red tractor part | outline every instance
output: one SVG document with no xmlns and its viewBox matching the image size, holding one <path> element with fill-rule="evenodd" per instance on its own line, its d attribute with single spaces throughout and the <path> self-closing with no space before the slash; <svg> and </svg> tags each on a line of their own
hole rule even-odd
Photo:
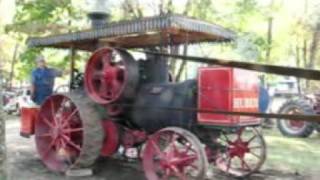
<svg viewBox="0 0 320 180">
<path fill-rule="evenodd" d="M 280 131 L 284 136 L 295 137 L 309 137 L 313 132 L 316 126 L 316 124 L 310 122 L 304 121 L 284 120 L 278 119 L 277 124 L 278 128 Z M 298 114 L 316 114 L 316 113 L 311 103 L 304 99 L 298 99 L 294 100 L 290 100 L 283 104 L 279 111 L 279 114 L 293 114 L 291 115 Z"/>
<path fill-rule="evenodd" d="M 266 144 L 264 138 L 256 128 L 248 127 L 243 127 L 238 129 L 235 134 L 228 134 L 222 133 L 222 136 L 218 140 L 222 148 L 220 149 L 216 155 L 216 159 L 215 164 L 219 169 L 226 173 L 236 177 L 244 177 L 256 172 L 259 170 L 265 161 L 266 157 Z"/>
<path fill-rule="evenodd" d="M 20 135 L 23 137 L 29 138 L 30 136 L 34 134 L 34 125 L 38 117 L 39 108 L 28 108 L 22 107 L 20 111 L 21 113 L 21 120 L 20 131 Z"/>
<path fill-rule="evenodd" d="M 200 142 L 197 137 L 190 132 L 186 130 L 180 128 L 174 127 L 169 127 L 171 128 L 166 128 L 159 131 L 150 137 L 146 143 L 145 148 L 143 152 L 143 166 L 146 177 L 151 180 L 164 180 L 174 178 L 181 180 L 194 179 L 204 179 L 206 173 L 207 167 L 207 161 L 206 157 L 205 152 Z"/>
<path fill-rule="evenodd" d="M 86 97 L 80 94 L 61 95 L 60 94 L 51 96 L 45 100 L 40 109 L 38 119 L 35 124 L 35 135 L 36 147 L 42 161 L 51 171 L 64 172 L 68 170 L 67 169 L 88 167 L 94 163 L 96 159 L 100 154 L 101 147 L 103 143 L 103 131 L 100 120 L 102 119 L 94 108 L 94 104 Z"/>
<path fill-rule="evenodd" d="M 86 66 L 84 78 L 85 88 L 87 92 L 91 99 L 100 104 L 109 104 L 113 102 L 126 99 L 130 99 L 134 97 L 136 91 L 136 87 L 138 83 L 139 75 L 138 77 L 139 72 L 137 63 L 130 54 L 125 51 L 120 50 L 111 48 L 103 48 L 96 51 L 90 58 Z"/>
<path fill-rule="evenodd" d="M 109 116 L 117 116 L 123 113 L 123 107 L 122 107 L 118 105 L 111 104 L 106 107 L 107 113 Z"/>
<path fill-rule="evenodd" d="M 106 120 L 102 122 L 102 124 L 104 131 L 104 135 L 105 135 L 102 149 L 101 150 L 101 155 L 105 157 L 107 157 L 111 156 L 118 150 L 120 143 L 120 138 L 119 136 L 120 134 L 118 125 L 113 122 L 114 121 L 108 120 Z"/>
</svg>

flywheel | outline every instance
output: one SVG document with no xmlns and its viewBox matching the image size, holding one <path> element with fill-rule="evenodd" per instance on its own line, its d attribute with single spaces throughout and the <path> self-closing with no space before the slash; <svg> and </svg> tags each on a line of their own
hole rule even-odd
<svg viewBox="0 0 320 180">
<path fill-rule="evenodd" d="M 92 101 L 82 93 L 74 94 L 58 94 L 48 97 L 43 104 L 40 109 L 38 120 L 36 121 L 35 128 L 35 135 L 36 147 L 42 161 L 50 170 L 58 172 L 64 172 L 69 169 L 78 168 L 84 168 L 92 165 L 100 154 L 101 149 L 103 144 L 104 132 L 100 122 L 103 118 L 101 114 L 99 114 L 98 109 Z"/>
<path fill-rule="evenodd" d="M 85 84 L 85 88 L 89 97 L 99 104 L 109 104 L 117 101 L 131 99 L 136 95 L 136 87 L 138 83 L 139 77 L 139 71 L 137 63 L 131 55 L 127 51 L 111 48 L 101 48 L 94 53 L 90 58 L 86 66 L 84 80 Z"/>
</svg>

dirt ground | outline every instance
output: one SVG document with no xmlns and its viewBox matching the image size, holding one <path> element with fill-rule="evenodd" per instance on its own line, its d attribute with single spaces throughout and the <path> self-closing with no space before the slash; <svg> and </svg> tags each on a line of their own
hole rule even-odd
<svg viewBox="0 0 320 180">
<path fill-rule="evenodd" d="M 75 179 L 80 180 L 128 180 L 145 180 L 144 176 L 139 164 L 135 163 L 124 162 L 119 160 L 99 160 L 93 168 L 94 172 L 94 176 L 80 178 L 78 177 L 67 177 L 62 174 L 53 173 L 47 170 L 40 160 L 36 152 L 33 138 L 29 139 L 23 138 L 19 136 L 19 122 L 17 117 L 13 118 L 11 117 L 6 122 L 6 133 L 8 164 L 8 180 L 71 180 Z M 284 172 L 280 172 L 278 168 L 264 167 L 260 173 L 245 179 L 260 180 L 319 180 L 320 172 L 315 174 L 301 174 L 293 171 Z M 214 169 L 213 176 L 209 179 L 216 180 L 228 180 L 233 178 L 225 176 L 215 170 Z"/>
</svg>

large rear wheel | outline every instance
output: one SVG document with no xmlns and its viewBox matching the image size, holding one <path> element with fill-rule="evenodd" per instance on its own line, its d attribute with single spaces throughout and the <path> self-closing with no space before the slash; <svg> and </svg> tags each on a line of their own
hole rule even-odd
<svg viewBox="0 0 320 180">
<path fill-rule="evenodd" d="M 69 169 L 78 168 L 85 168 L 92 165 L 100 154 L 101 147 L 103 143 L 103 130 L 100 121 L 102 118 L 97 111 L 94 104 L 88 98 L 81 94 L 56 94 L 58 95 L 53 95 L 46 99 L 40 109 L 39 117 L 35 125 L 35 138 L 37 150 L 43 163 L 52 171 L 60 172 L 64 172 Z"/>
<path fill-rule="evenodd" d="M 277 124 L 279 131 L 283 134 L 281 135 L 292 137 L 304 137 L 302 138 L 308 137 L 313 133 L 315 126 L 315 124 L 310 122 L 303 121 L 287 120 L 278 119 Z M 283 105 L 282 106 L 279 111 L 280 114 L 292 114 L 290 115 L 299 114 L 315 114 L 313 108 L 310 104 L 310 103 L 304 100 L 300 99 L 298 100 L 291 100 L 287 102 Z"/>
</svg>

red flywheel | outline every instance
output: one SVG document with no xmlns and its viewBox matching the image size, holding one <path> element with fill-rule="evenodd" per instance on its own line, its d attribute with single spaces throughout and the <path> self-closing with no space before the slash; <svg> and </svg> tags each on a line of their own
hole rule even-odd
<svg viewBox="0 0 320 180">
<path fill-rule="evenodd" d="M 95 102 L 102 104 L 109 104 L 113 102 L 125 99 L 130 99 L 134 97 L 137 84 L 138 84 L 138 74 L 139 72 L 137 63 L 131 55 L 127 51 L 111 48 L 101 48 L 94 53 L 90 58 L 86 66 L 84 79 L 86 92 Z"/>
</svg>

